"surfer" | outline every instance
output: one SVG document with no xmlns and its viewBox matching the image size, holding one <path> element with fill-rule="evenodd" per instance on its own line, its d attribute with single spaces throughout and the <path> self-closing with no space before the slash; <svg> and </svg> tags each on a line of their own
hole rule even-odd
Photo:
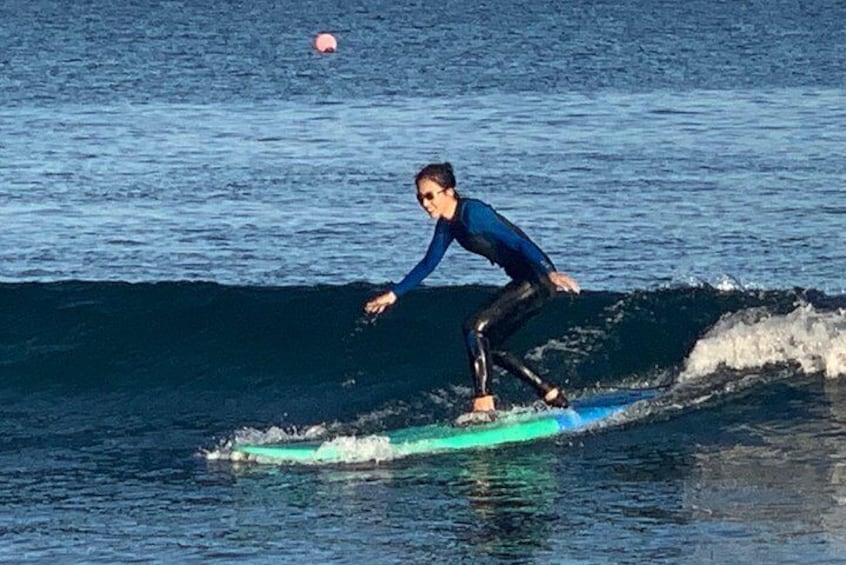
<svg viewBox="0 0 846 565">
<path fill-rule="evenodd" d="M 418 202 L 432 218 L 437 220 L 432 240 L 424 257 L 405 277 L 390 290 L 365 303 L 365 311 L 372 314 L 380 314 L 420 283 L 436 268 L 453 239 L 467 250 L 480 255 L 503 268 L 511 280 L 496 296 L 493 301 L 466 321 L 463 328 L 466 348 L 475 385 L 473 412 L 488 412 L 496 409 L 490 386 L 492 362 L 532 385 L 545 403 L 557 407 L 568 407 L 568 401 L 560 387 L 546 383 L 512 354 L 499 348 L 504 341 L 540 310 L 543 305 L 558 290 L 575 293 L 581 292 L 578 283 L 568 275 L 558 272 L 549 258 L 525 233 L 482 201 L 459 196 L 452 166 L 447 162 L 426 165 L 415 177 Z"/>
</svg>

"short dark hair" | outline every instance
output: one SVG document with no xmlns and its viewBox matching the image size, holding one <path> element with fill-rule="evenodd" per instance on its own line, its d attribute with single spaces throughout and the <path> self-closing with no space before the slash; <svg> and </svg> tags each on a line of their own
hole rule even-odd
<svg viewBox="0 0 846 565">
<path fill-rule="evenodd" d="M 419 184 L 422 180 L 427 179 L 436 183 L 445 189 L 456 187 L 456 180 L 454 174 L 452 165 L 448 162 L 442 163 L 431 163 L 422 168 L 415 177 L 415 184 Z"/>
</svg>

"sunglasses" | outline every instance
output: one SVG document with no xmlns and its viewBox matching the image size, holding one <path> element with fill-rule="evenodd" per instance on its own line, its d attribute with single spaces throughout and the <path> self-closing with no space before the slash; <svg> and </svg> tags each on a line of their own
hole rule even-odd
<svg viewBox="0 0 846 565">
<path fill-rule="evenodd" d="M 416 195 L 417 201 L 422 205 L 424 201 L 433 201 L 436 195 L 444 192 L 448 189 L 444 189 L 439 191 L 422 194 L 418 193 Z"/>
</svg>

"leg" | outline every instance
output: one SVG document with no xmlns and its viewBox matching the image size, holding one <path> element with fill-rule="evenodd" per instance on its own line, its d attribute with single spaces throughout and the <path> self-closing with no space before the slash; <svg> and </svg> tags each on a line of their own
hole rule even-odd
<svg viewBox="0 0 846 565">
<path fill-rule="evenodd" d="M 463 329 L 471 372 L 474 376 L 475 394 L 477 398 L 490 395 L 489 382 L 493 365 L 490 350 L 490 336 L 494 335 L 498 342 L 505 338 L 501 334 L 510 332 L 504 332 L 507 325 L 514 325 L 514 321 L 509 319 L 516 310 L 515 306 L 525 301 L 527 297 L 533 294 L 531 287 L 528 283 L 511 283 L 507 284 L 491 303 L 466 321 Z"/>
<path fill-rule="evenodd" d="M 470 364 L 470 370 L 474 380 L 474 395 L 476 400 L 474 404 L 474 410 L 493 410 L 493 400 L 489 388 L 489 382 L 492 366 L 489 342 L 482 332 L 488 319 L 482 319 L 477 316 L 472 323 L 468 322 L 464 328 L 465 344 Z"/>
<path fill-rule="evenodd" d="M 503 351 L 493 351 L 492 356 L 495 364 L 534 387 L 539 396 L 549 405 L 562 408 L 567 408 L 569 404 L 568 400 L 559 387 L 545 383 L 537 374 L 527 367 L 522 362 L 509 352 Z"/>
<path fill-rule="evenodd" d="M 507 285 L 494 300 L 491 304 L 469 319 L 464 326 L 465 343 L 468 353 L 471 371 L 474 376 L 476 400 L 474 404 L 476 410 L 493 410 L 493 401 L 489 387 L 492 361 L 531 384 L 546 401 L 563 396 L 557 388 L 546 384 L 512 355 L 501 351 L 491 354 L 491 345 L 498 346 L 538 312 L 547 299 L 552 296 L 552 290 L 538 283 L 520 282 L 515 281 Z"/>
<path fill-rule="evenodd" d="M 527 367 L 511 353 L 506 351 L 493 351 L 492 356 L 495 364 L 515 376 L 531 385 L 541 397 L 549 393 L 554 387 L 547 384 L 534 372 Z"/>
</svg>

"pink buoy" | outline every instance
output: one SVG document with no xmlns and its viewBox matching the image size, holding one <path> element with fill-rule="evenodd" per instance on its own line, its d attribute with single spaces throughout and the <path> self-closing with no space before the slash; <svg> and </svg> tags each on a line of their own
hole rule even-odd
<svg viewBox="0 0 846 565">
<path fill-rule="evenodd" d="M 322 53 L 331 53 L 336 51 L 337 47 L 337 40 L 331 33 L 319 33 L 314 40 L 314 46 L 316 50 Z"/>
</svg>

